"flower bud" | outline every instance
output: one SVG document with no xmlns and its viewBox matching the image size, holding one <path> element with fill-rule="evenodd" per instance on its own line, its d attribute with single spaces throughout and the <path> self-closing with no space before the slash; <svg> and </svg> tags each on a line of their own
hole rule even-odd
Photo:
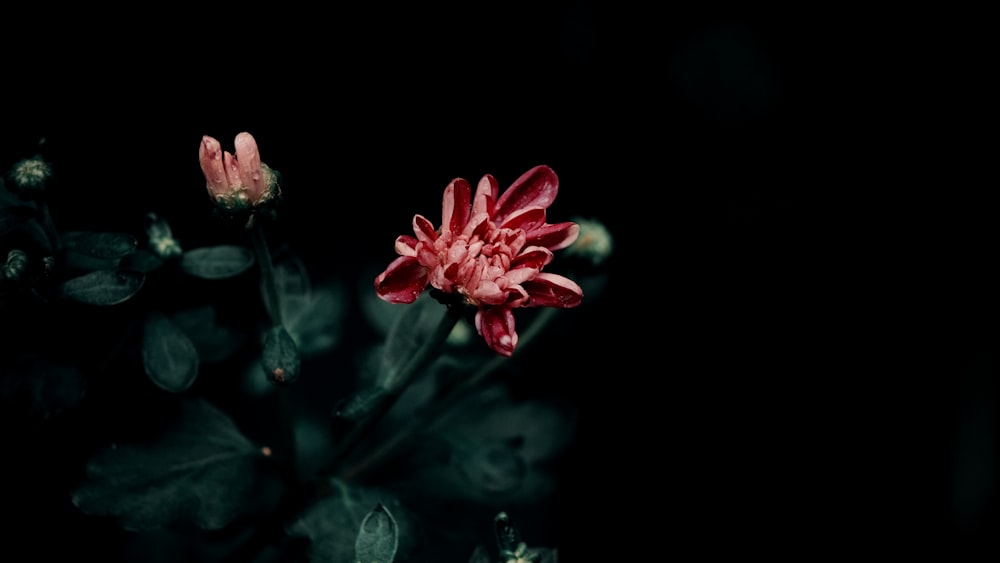
<svg viewBox="0 0 1000 563">
<path fill-rule="evenodd" d="M 52 167 L 40 156 L 36 156 L 31 158 L 23 159 L 16 163 L 9 172 L 8 176 L 16 189 L 25 193 L 38 192 L 44 190 L 47 180 L 52 174 Z"/>
<path fill-rule="evenodd" d="M 274 199 L 280 192 L 277 174 L 269 167 L 261 162 L 256 141 L 250 133 L 242 132 L 235 139 L 235 155 L 223 150 L 218 140 L 207 135 L 203 136 L 199 151 L 199 162 L 206 180 L 207 190 L 218 207 L 225 211 L 234 213 L 254 209 Z"/>
</svg>

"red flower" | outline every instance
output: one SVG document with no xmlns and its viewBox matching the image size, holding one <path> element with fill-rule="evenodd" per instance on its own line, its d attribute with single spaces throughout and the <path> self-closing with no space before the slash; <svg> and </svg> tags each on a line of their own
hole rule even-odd
<svg viewBox="0 0 1000 563">
<path fill-rule="evenodd" d="M 558 179 L 551 167 L 540 165 L 526 172 L 498 197 L 498 182 L 488 173 L 480 180 L 473 198 L 470 183 L 457 177 L 445 188 L 442 209 L 442 225 L 436 231 L 430 221 L 418 213 L 413 220 L 414 236 L 402 235 L 396 239 L 395 249 L 399 256 L 375 280 L 376 292 L 381 299 L 393 303 L 413 303 L 428 284 L 446 293 L 460 295 L 465 303 L 478 307 L 475 319 L 476 328 L 491 349 L 505 356 L 511 356 L 517 344 L 513 308 L 540 306 L 568 308 L 578 306 L 583 296 L 580 286 L 564 276 L 541 271 L 553 258 L 553 251 L 564 248 L 573 243 L 579 234 L 579 226 L 572 222 L 546 224 L 546 209 L 554 202 L 558 189 Z"/>
<path fill-rule="evenodd" d="M 218 140 L 209 136 L 203 136 L 199 152 L 200 165 L 207 181 L 207 188 L 211 197 L 221 207 L 229 211 L 236 211 L 257 206 L 271 199 L 277 192 L 277 177 L 269 167 L 261 162 L 256 141 L 250 133 L 242 132 L 235 137 L 235 158 L 231 153 L 223 151 Z"/>
</svg>

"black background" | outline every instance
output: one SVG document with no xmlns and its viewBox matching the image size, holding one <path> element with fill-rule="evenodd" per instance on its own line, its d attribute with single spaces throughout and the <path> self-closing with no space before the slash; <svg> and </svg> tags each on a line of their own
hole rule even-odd
<svg viewBox="0 0 1000 563">
<path fill-rule="evenodd" d="M 616 239 L 607 292 L 559 336 L 564 350 L 532 353 L 547 392 L 558 389 L 583 409 L 579 435 L 566 458 L 551 538 L 568 562 L 621 549 L 619 560 L 671 558 L 689 550 L 796 558 L 873 552 L 883 556 L 938 550 L 958 558 L 988 545 L 997 523 L 997 388 L 992 370 L 993 314 L 985 275 L 996 256 L 989 238 L 988 181 L 973 172 L 988 153 L 963 130 L 980 130 L 981 56 L 987 43 L 976 14 L 838 12 L 712 8 L 698 10 L 558 2 L 480 7 L 231 8 L 238 13 L 82 13 L 89 25 L 71 24 L 74 14 L 4 17 L 9 43 L 3 52 L 3 166 L 35 153 L 40 137 L 60 183 L 52 214 L 83 227 L 136 230 L 142 212 L 154 210 L 175 224 L 175 235 L 195 246 L 214 237 L 196 153 L 202 134 L 226 142 L 245 129 L 257 138 L 264 161 L 284 174 L 283 236 L 322 272 L 346 271 L 393 258 L 391 244 L 416 211 L 437 218 L 440 191 L 451 178 L 494 174 L 504 185 L 535 164 L 550 164 L 560 176 L 561 192 L 549 215 L 600 218 Z M 55 490 L 9 513 L 22 521 L 8 537 L 42 553 L 101 551 Z M 8 449 L 2 464 L 36 466 Z M 9 482 L 12 492 L 42 486 Z M 42 545 L 41 537 L 73 538 Z"/>
</svg>

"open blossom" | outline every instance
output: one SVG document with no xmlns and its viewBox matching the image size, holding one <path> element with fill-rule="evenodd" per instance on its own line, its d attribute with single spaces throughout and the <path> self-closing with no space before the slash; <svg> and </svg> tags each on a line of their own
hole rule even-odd
<svg viewBox="0 0 1000 563">
<path fill-rule="evenodd" d="M 396 239 L 395 249 L 399 256 L 375 280 L 376 292 L 381 299 L 393 303 L 412 303 L 428 285 L 447 293 L 460 296 L 465 303 L 477 307 L 475 326 L 490 348 L 503 356 L 511 356 L 517 344 L 513 309 L 538 306 L 568 308 L 578 306 L 583 296 L 580 286 L 566 277 L 541 271 L 553 258 L 553 251 L 567 247 L 578 238 L 579 226 L 572 222 L 546 223 L 546 209 L 554 202 L 558 189 L 558 179 L 551 167 L 540 165 L 528 170 L 500 195 L 496 179 L 487 173 L 479 182 L 474 195 L 468 181 L 455 178 L 444 190 L 441 227 L 437 230 L 428 219 L 418 214 L 413 217 L 414 236 L 402 235 Z"/>
<path fill-rule="evenodd" d="M 236 211 L 255 207 L 271 199 L 276 195 L 278 187 L 277 176 L 267 165 L 261 162 L 256 141 L 250 133 L 242 132 L 235 137 L 235 156 L 227 151 L 223 151 L 220 142 L 211 136 L 203 136 L 199 152 L 200 164 L 207 182 L 207 188 L 211 197 L 221 207 L 229 211 Z"/>
</svg>

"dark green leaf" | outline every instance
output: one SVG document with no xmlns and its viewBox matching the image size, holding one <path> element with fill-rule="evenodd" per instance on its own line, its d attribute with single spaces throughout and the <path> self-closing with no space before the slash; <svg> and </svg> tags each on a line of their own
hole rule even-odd
<svg viewBox="0 0 1000 563">
<path fill-rule="evenodd" d="M 335 414 L 339 418 L 350 421 L 356 421 L 364 417 L 378 406 L 386 397 L 388 392 L 385 388 L 377 386 L 363 388 L 356 392 L 348 398 L 336 409 Z"/>
<path fill-rule="evenodd" d="M 181 402 L 177 417 L 158 440 L 147 443 L 114 445 L 100 450 L 87 462 L 86 477 L 73 493 L 72 501 L 83 513 L 118 517 L 121 526 L 127 530 L 146 530 L 181 522 L 191 522 L 204 529 L 221 529 L 238 517 L 256 511 L 269 510 L 275 499 L 274 491 L 263 487 L 256 465 L 268 453 L 245 438 L 226 413 L 202 399 Z"/>
<path fill-rule="evenodd" d="M 169 392 L 179 393 L 188 389 L 196 379 L 199 367 L 199 359 L 197 351 L 189 337 L 173 322 L 162 314 L 154 312 L 147 318 L 144 326 L 142 355 L 144 368 L 147 374 L 156 385 Z"/>
<path fill-rule="evenodd" d="M 486 548 L 479 544 L 474 550 L 468 562 L 469 563 L 493 563 Z"/>
<path fill-rule="evenodd" d="M 392 389 L 400 373 L 408 362 L 431 336 L 440 323 L 447 309 L 428 296 L 423 295 L 413 303 L 405 306 L 402 312 L 396 319 L 387 335 L 380 368 L 375 380 L 376 384 Z"/>
<path fill-rule="evenodd" d="M 217 320 L 214 305 L 205 305 L 180 311 L 173 315 L 172 320 L 191 340 L 197 351 L 201 363 L 221 362 L 231 356 L 247 338 L 246 332 L 237 332 L 233 327 L 221 324 Z"/>
<path fill-rule="evenodd" d="M 271 328 L 265 339 L 261 362 L 262 366 L 270 381 L 279 384 L 293 383 L 298 377 L 300 373 L 301 358 L 295 343 L 286 329 L 280 326 Z"/>
<path fill-rule="evenodd" d="M 459 471 L 463 475 L 470 485 L 488 494 L 498 494 L 516 491 L 521 485 L 527 474 L 527 467 L 524 459 L 517 450 L 517 443 L 488 443 L 475 446 L 467 450 L 458 452 L 455 458 Z"/>
<path fill-rule="evenodd" d="M 134 236 L 124 233 L 75 231 L 64 234 L 63 241 L 67 249 L 78 253 L 97 258 L 112 259 L 124 257 L 137 249 L 137 240 Z"/>
<path fill-rule="evenodd" d="M 65 281 L 59 288 L 59 292 L 63 297 L 84 303 L 103 306 L 119 304 L 134 296 L 141 288 L 145 280 L 145 274 L 131 270 L 99 270 Z"/>
<path fill-rule="evenodd" d="M 182 256 L 180 262 L 181 269 L 191 275 L 206 279 L 222 279 L 236 276 L 248 270 L 255 262 L 255 257 L 252 251 L 244 247 L 233 245 L 221 245 L 195 249 L 185 252 Z"/>
<path fill-rule="evenodd" d="M 146 273 L 154 271 L 162 267 L 164 263 L 164 259 L 149 251 L 142 249 L 135 252 L 125 257 L 120 263 L 121 266 L 129 269 Z"/>
<path fill-rule="evenodd" d="M 366 516 L 362 522 L 355 543 L 355 559 L 357 563 L 392 563 L 398 547 L 398 530 L 396 522 L 392 514 L 380 501 Z"/>
<path fill-rule="evenodd" d="M 383 491 L 349 485 L 341 480 L 334 479 L 330 481 L 333 492 L 307 509 L 303 516 L 288 528 L 289 535 L 310 538 L 309 559 L 312 563 L 354 563 L 358 532 L 373 506 L 381 505 L 392 512 L 398 540 L 395 556 L 403 560 L 414 547 L 413 523 L 407 518 L 405 510 L 396 498 Z"/>
</svg>

